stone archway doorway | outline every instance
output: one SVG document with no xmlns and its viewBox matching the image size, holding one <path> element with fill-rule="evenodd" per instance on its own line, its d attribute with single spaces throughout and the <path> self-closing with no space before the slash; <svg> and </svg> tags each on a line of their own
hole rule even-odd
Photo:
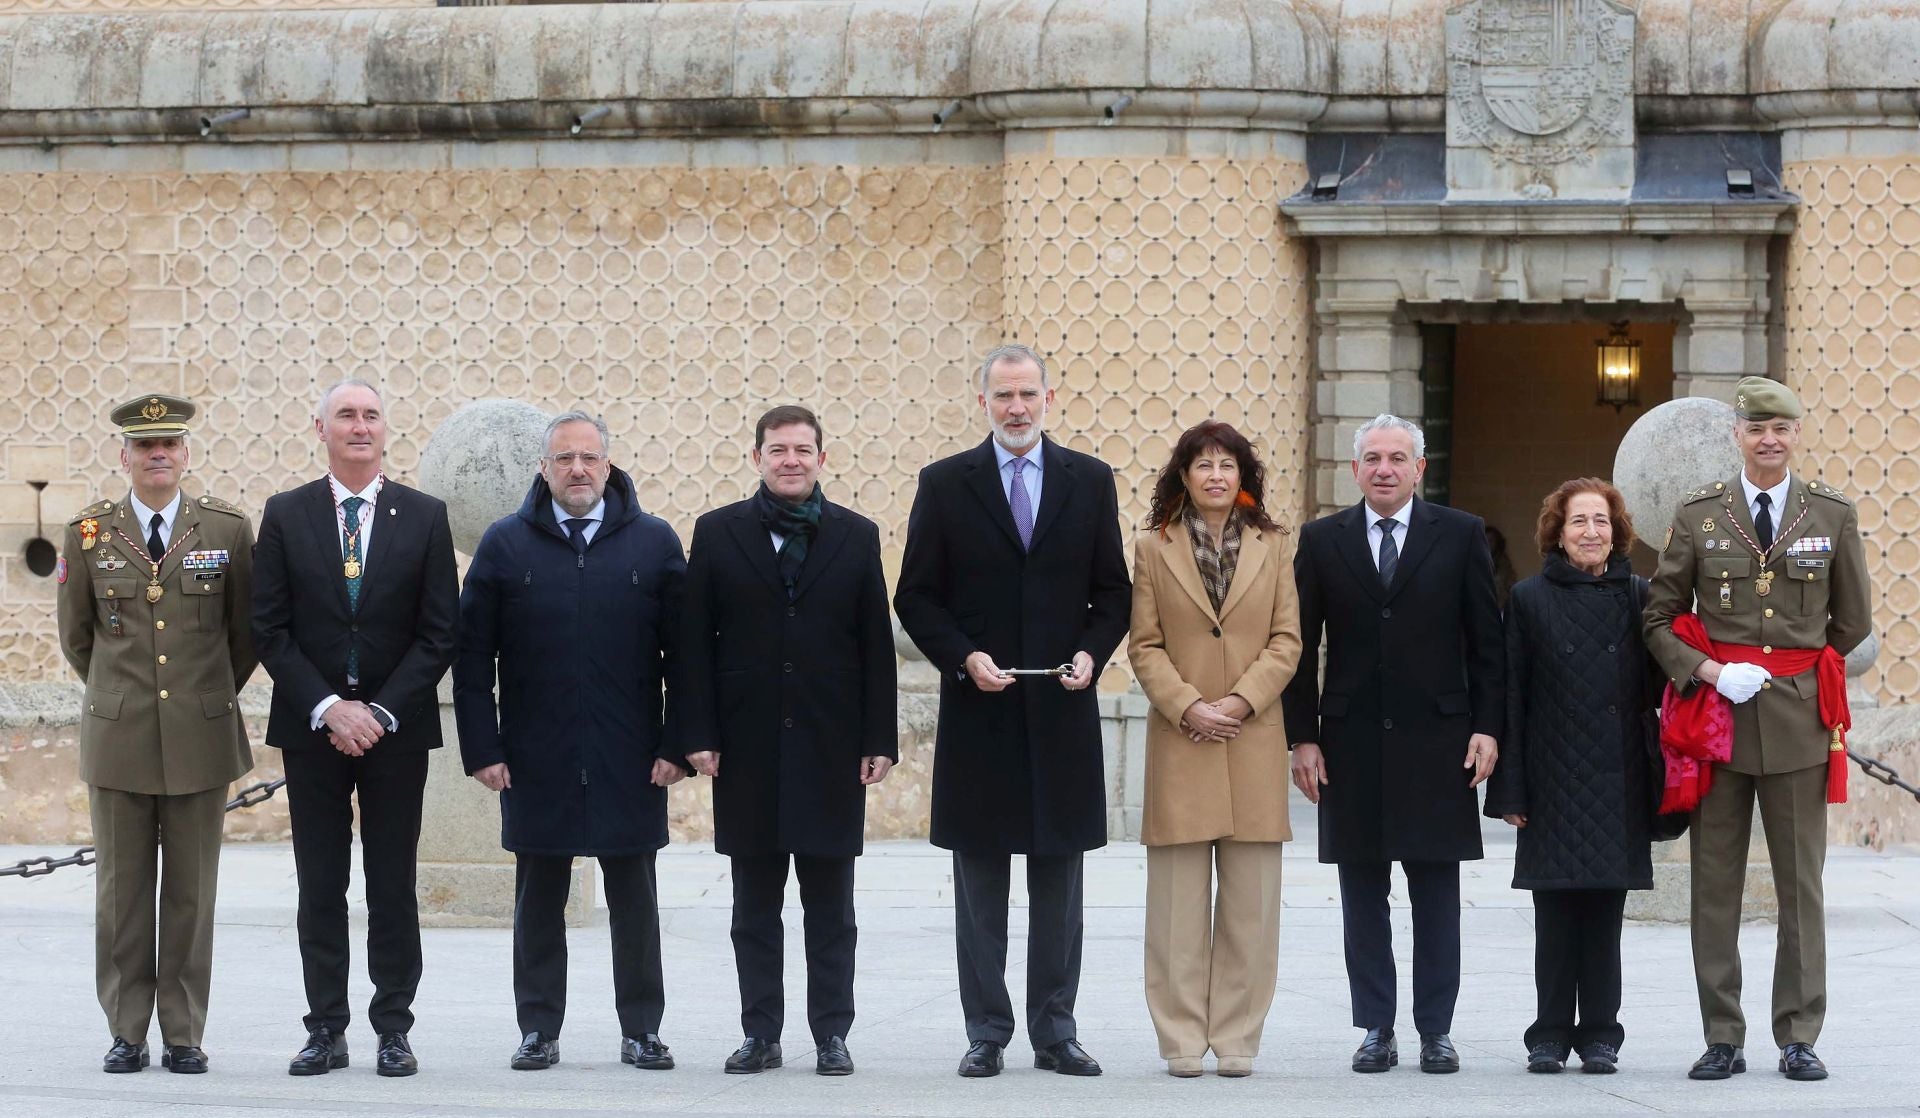
<svg viewBox="0 0 1920 1118">
<path fill-rule="evenodd" d="M 1422 423 L 1427 433 L 1429 465 L 1423 493 L 1429 499 L 1480 515 L 1505 543 L 1514 579 L 1537 573 L 1541 562 L 1533 541 L 1540 502 L 1560 481 L 1583 476 L 1610 478 L 1619 441 L 1640 415 L 1674 395 L 1674 344 L 1685 315 L 1675 306 L 1528 308 L 1499 305 L 1407 307 L 1421 342 Z M 1642 363 L 1636 402 L 1619 408 L 1598 402 L 1594 344 L 1618 321 L 1627 321 L 1629 337 L 1641 342 Z M 1655 553 L 1643 545 L 1634 549 L 1636 567 L 1650 574 Z"/>
</svg>

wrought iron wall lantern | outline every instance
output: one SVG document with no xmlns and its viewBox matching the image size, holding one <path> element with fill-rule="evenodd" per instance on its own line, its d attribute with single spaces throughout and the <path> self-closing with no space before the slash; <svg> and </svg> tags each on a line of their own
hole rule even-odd
<svg viewBox="0 0 1920 1118">
<path fill-rule="evenodd" d="M 1596 342 L 1597 404 L 1610 405 L 1618 412 L 1625 407 L 1640 405 L 1641 341 L 1628 337 L 1628 322 L 1616 322 L 1607 337 Z"/>
</svg>

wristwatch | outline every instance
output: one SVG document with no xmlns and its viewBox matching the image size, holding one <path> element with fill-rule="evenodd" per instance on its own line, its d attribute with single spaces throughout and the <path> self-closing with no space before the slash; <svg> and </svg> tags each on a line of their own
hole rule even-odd
<svg viewBox="0 0 1920 1118">
<path fill-rule="evenodd" d="M 386 732 L 393 732 L 397 727 L 397 720 L 383 707 L 377 704 L 369 703 L 369 709 L 375 718 Z"/>
</svg>

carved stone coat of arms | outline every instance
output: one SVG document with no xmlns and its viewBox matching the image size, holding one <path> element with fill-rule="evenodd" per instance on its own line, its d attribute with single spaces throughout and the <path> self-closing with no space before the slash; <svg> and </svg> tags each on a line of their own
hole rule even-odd
<svg viewBox="0 0 1920 1118">
<path fill-rule="evenodd" d="M 1633 14 L 1608 0 L 1470 0 L 1449 10 L 1445 20 L 1448 78 L 1447 117 L 1449 146 L 1484 148 L 1495 161 L 1542 169 L 1565 163 L 1586 161 L 1598 147 L 1632 145 Z"/>
</svg>

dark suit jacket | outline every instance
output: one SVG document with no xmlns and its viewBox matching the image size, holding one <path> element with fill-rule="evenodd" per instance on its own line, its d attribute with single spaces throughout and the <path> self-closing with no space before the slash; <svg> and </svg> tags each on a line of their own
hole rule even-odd
<svg viewBox="0 0 1920 1118">
<path fill-rule="evenodd" d="M 1282 698 L 1289 743 L 1318 742 L 1325 756 L 1328 782 L 1321 790 L 1319 837 L 1321 862 L 1474 859 L 1482 855 L 1476 797 L 1465 762 L 1469 736 L 1479 732 L 1498 738 L 1503 729 L 1505 652 L 1483 524 L 1480 518 L 1415 498 L 1393 584 L 1383 588 L 1372 555 L 1363 503 L 1314 521 L 1303 528 L 1295 561 L 1304 652 L 1298 669 Z M 1323 629 L 1327 645 L 1325 680 L 1321 685 L 1318 659 Z"/>
<path fill-rule="evenodd" d="M 335 507 L 327 478 L 270 497 L 262 516 L 254 563 L 253 638 L 262 663 L 275 683 L 266 738 L 267 744 L 284 749 L 331 749 L 325 728 L 310 729 L 312 709 L 329 694 L 348 695 L 346 668 L 349 647 L 358 647 L 361 698 L 387 709 L 401 724 L 374 747 L 388 752 L 437 748 L 442 742 L 436 687 L 452 662 L 456 642 L 458 583 L 446 507 L 442 501 L 388 479 L 379 490 L 358 609 L 350 611 Z"/>
<path fill-rule="evenodd" d="M 1000 693 L 976 689 L 963 665 L 968 654 L 984 649 L 1001 668 L 1046 668 L 1066 663 L 1080 650 L 1093 657 L 1096 679 L 1128 628 L 1132 595 L 1120 535 L 1113 470 L 1105 463 L 1047 440 L 1038 452 L 1045 455 L 1041 496 L 1029 552 L 1021 548 L 990 440 L 923 469 L 912 509 L 895 605 L 904 629 L 942 675 L 933 794 L 932 842 L 963 853 L 1065 854 L 1098 848 L 1106 842 L 1106 795 L 1096 687 L 1067 692 L 1053 677 L 1025 677 Z"/>
<path fill-rule="evenodd" d="M 792 601 L 788 601 L 769 534 L 750 499 L 706 513 L 695 524 L 683 611 L 682 753 L 715 749 L 722 757 L 713 788 L 716 850 L 729 855 L 797 854 L 818 857 L 849 857 L 862 852 L 866 788 L 858 782 L 861 757 L 897 758 L 897 665 L 876 525 L 844 507 L 826 502 Z"/>
</svg>

